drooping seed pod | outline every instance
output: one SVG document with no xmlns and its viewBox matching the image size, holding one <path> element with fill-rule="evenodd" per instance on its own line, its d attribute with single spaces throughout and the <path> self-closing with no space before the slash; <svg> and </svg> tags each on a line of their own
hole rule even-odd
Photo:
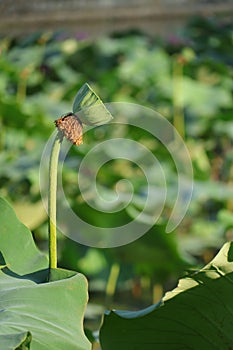
<svg viewBox="0 0 233 350">
<path fill-rule="evenodd" d="M 64 136 L 71 142 L 75 145 L 79 146 L 79 145 L 83 143 L 82 136 L 82 130 L 83 128 L 82 123 L 76 114 L 75 114 L 71 112 L 60 117 L 59 119 L 55 120 L 55 124 L 58 129 L 62 134 Z"/>
</svg>

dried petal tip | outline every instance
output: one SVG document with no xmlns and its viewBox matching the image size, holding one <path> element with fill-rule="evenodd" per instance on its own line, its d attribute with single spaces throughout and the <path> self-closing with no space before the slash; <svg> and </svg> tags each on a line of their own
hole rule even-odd
<svg viewBox="0 0 233 350">
<path fill-rule="evenodd" d="M 64 115 L 55 121 L 55 124 L 58 129 L 69 141 L 78 146 L 83 143 L 82 136 L 82 124 L 78 117 L 78 116 L 71 112 L 65 115 Z"/>
</svg>

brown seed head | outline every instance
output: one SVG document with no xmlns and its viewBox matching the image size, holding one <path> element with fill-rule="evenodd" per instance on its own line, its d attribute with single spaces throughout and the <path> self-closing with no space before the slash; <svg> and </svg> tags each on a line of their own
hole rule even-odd
<svg viewBox="0 0 233 350">
<path fill-rule="evenodd" d="M 55 119 L 55 124 L 58 129 L 69 141 L 78 146 L 79 145 L 83 143 L 82 136 L 82 124 L 78 116 L 72 113 L 69 113 L 65 115 L 56 120 Z"/>
</svg>

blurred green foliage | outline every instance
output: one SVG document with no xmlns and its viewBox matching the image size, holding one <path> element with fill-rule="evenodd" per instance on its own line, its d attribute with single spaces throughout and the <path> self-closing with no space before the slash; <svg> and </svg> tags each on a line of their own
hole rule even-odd
<svg viewBox="0 0 233 350">
<path fill-rule="evenodd" d="M 171 287 L 184 270 L 210 260 L 215 252 L 226 239 L 232 239 L 233 182 L 232 151 L 233 130 L 232 109 L 232 24 L 212 19 L 194 18 L 178 36 L 173 35 L 166 40 L 152 38 L 142 33 L 116 33 L 108 37 L 102 37 L 94 41 L 90 39 L 70 36 L 63 32 L 51 33 L 37 33 L 21 39 L 1 38 L 0 46 L 0 195 L 8 198 L 13 204 L 20 217 L 33 231 L 38 243 L 46 249 L 47 230 L 45 213 L 41 203 L 39 188 L 39 167 L 41 155 L 46 142 L 54 129 L 53 120 L 71 110 L 72 101 L 78 89 L 88 80 L 104 102 L 133 102 L 153 108 L 174 124 L 183 137 L 191 155 L 195 180 L 193 197 L 189 212 L 174 234 L 165 235 L 165 225 L 172 209 L 168 202 L 159 222 L 141 239 L 124 247 L 100 250 L 82 246 L 60 235 L 59 252 L 61 267 L 83 271 L 90 279 L 90 288 L 93 293 L 104 292 L 112 266 L 117 263 L 120 267 L 117 286 L 119 293 L 126 293 L 128 303 L 139 299 L 146 304 L 151 301 L 153 285 L 161 285 L 166 289 Z M 73 208 L 87 221 L 98 226 L 116 226 L 132 220 L 132 211 L 126 209 L 117 214 L 102 214 L 89 207 L 80 197 L 74 165 L 76 169 L 94 142 L 103 141 L 109 133 L 114 138 L 114 131 L 105 126 L 85 133 L 85 145 L 80 149 L 72 147 L 65 163 L 63 178 L 65 192 Z M 139 199 L 136 209 L 140 210 L 140 191 L 146 185 L 146 180 L 134 164 L 123 160 L 113 160 L 105 165 L 98 175 L 98 179 L 103 186 L 113 190 L 116 182 L 125 177 L 132 182 Z M 172 185 L 175 175 L 175 170 L 169 153 L 145 131 L 127 127 L 119 133 L 125 137 L 140 141 L 149 148 L 163 164 L 168 184 Z"/>
</svg>

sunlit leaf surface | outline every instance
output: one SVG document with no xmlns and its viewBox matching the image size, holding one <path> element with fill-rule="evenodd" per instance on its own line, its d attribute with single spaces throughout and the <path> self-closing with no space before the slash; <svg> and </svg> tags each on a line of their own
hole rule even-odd
<svg viewBox="0 0 233 350">
<path fill-rule="evenodd" d="M 233 302 L 232 297 L 233 275 L 233 243 L 226 243 L 215 258 L 204 268 L 191 276 L 181 279 L 177 288 L 165 295 L 161 304 L 152 306 L 144 310 L 136 312 L 118 311 L 112 311 L 106 314 L 103 323 L 100 336 L 102 348 L 104 350 L 116 350 L 120 348 L 122 350 L 134 350 L 139 349 L 152 350 L 157 349 L 162 350 L 199 349 L 212 350 L 216 349 L 227 350 L 232 349 L 233 339 L 232 327 L 233 323 Z"/>
</svg>

